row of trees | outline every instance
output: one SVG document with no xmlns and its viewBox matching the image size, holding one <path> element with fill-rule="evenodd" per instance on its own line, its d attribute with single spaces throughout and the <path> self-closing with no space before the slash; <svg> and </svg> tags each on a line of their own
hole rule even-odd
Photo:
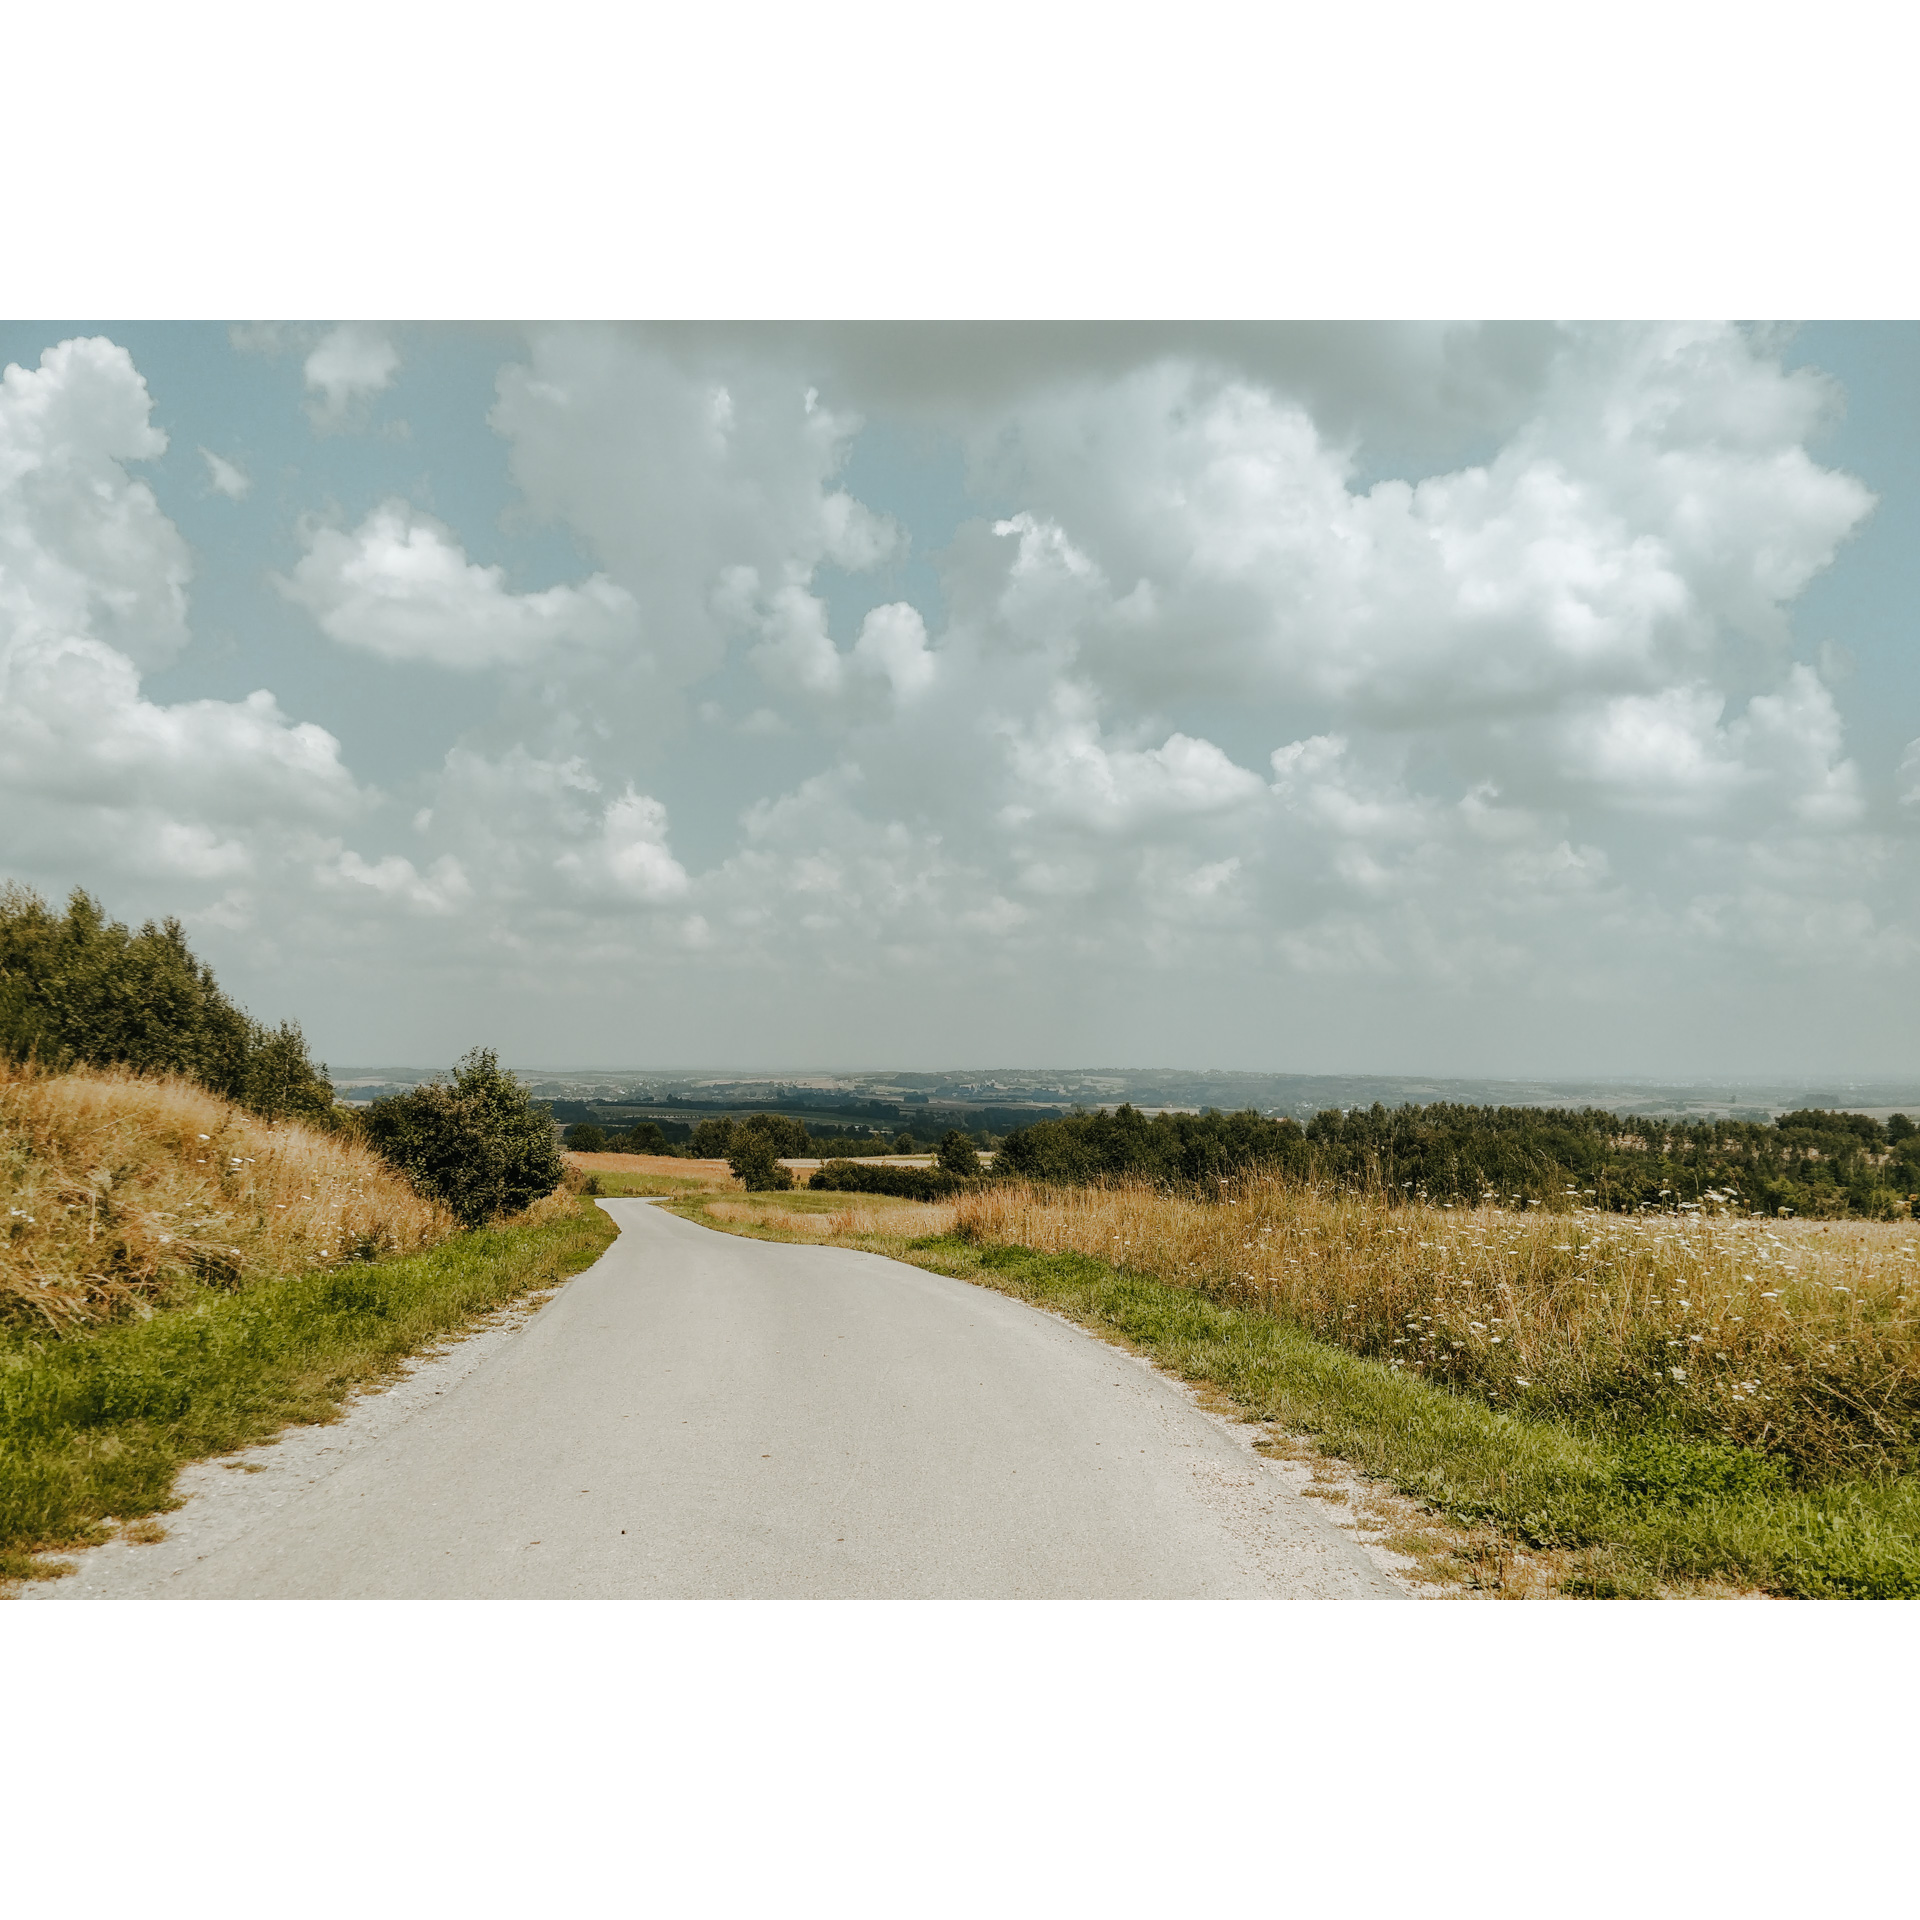
<svg viewBox="0 0 1920 1920">
<path fill-rule="evenodd" d="M 209 969 L 191 953 L 178 919 L 144 923 L 137 931 L 107 917 L 100 903 L 77 888 L 61 913 L 28 889 L 10 883 L 0 888 L 0 1052 L 13 1059 L 34 1059 L 51 1070 L 123 1064 L 145 1074 L 180 1074 L 267 1119 L 294 1118 L 323 1127 L 334 1124 L 335 1096 L 324 1065 L 311 1060 L 299 1024 L 288 1020 L 271 1029 L 231 1003 Z"/>
<path fill-rule="evenodd" d="M 1901 1114 L 1884 1125 L 1870 1116 L 1813 1109 L 1780 1115 L 1772 1124 L 1728 1121 L 1677 1122 L 1591 1110 L 1436 1105 L 1323 1111 L 1305 1125 L 1252 1112 L 1146 1116 L 1129 1106 L 1037 1124 L 1005 1137 L 996 1169 L 1034 1179 L 1074 1182 L 1128 1177 L 1190 1187 L 1255 1170 L 1439 1202 L 1565 1205 L 1572 1201 L 1620 1210 L 1703 1201 L 1710 1193 L 1731 1194 L 1745 1210 L 1824 1217 L 1891 1218 L 1920 1211 L 1920 1127 Z"/>
<path fill-rule="evenodd" d="M 638 1120 L 625 1130 L 610 1130 L 593 1121 L 576 1122 L 565 1129 L 566 1150 L 578 1152 L 627 1152 L 693 1158 L 726 1158 L 734 1129 L 744 1124 L 779 1123 L 780 1137 L 799 1143 L 779 1150 L 795 1157 L 865 1157 L 939 1150 L 905 1130 L 890 1139 L 874 1136 L 812 1133 L 802 1120 L 783 1115 L 759 1114 L 740 1122 L 728 1117 L 706 1117 L 691 1129 L 679 1127 L 677 1140 L 659 1122 Z"/>
</svg>

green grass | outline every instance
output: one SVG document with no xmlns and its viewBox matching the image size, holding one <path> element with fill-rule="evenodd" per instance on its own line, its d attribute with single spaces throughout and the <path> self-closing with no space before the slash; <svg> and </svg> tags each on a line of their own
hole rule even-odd
<svg viewBox="0 0 1920 1920">
<path fill-rule="evenodd" d="M 1321 1449 L 1465 1526 L 1491 1526 L 1513 1541 L 1564 1553 L 1569 1570 L 1560 1590 L 1603 1597 L 1673 1590 L 1695 1582 L 1730 1583 L 1795 1597 L 1920 1597 L 1920 1483 L 1909 1477 L 1796 1490 L 1779 1464 L 1746 1448 L 1704 1446 L 1648 1429 L 1622 1437 L 1502 1412 L 1321 1341 L 1266 1312 L 1242 1309 L 1080 1256 L 1046 1254 L 943 1237 L 901 1248 L 903 1257 L 1028 1301 L 1123 1340 L 1184 1380 L 1216 1389 L 1249 1416 L 1312 1437 Z"/>
<path fill-rule="evenodd" d="M 406 1358 L 486 1314 L 591 1265 L 616 1234 L 608 1215 L 584 1199 L 574 1210 L 546 1223 L 472 1231 L 412 1257 L 279 1280 L 85 1335 L 15 1342 L 0 1350 L 0 1578 L 45 1577 L 58 1570 L 33 1554 L 97 1542 L 108 1517 L 124 1522 L 172 1508 L 174 1475 L 186 1463 L 266 1440 L 290 1424 L 332 1421 L 352 1390 L 392 1375 Z"/>
</svg>

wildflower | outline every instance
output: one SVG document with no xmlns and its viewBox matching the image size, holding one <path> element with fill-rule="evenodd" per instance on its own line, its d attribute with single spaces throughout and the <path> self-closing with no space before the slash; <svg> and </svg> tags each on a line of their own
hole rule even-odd
<svg viewBox="0 0 1920 1920">
<path fill-rule="evenodd" d="M 1675 1367 L 1668 1370 L 1672 1378 L 1678 1382 L 1684 1382 L 1687 1376 L 1683 1369 Z"/>
</svg>

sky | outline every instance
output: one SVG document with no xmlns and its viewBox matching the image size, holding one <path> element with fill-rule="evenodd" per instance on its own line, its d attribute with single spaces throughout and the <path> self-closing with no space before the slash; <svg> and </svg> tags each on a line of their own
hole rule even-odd
<svg viewBox="0 0 1920 1920">
<path fill-rule="evenodd" d="M 547 1066 L 929 1067 L 1128 1064 L 1319 1072 L 1898 1079 L 1920 1070 L 1920 647 L 1920 329 L 1908 324 L 1170 323 L 338 324 L 0 323 L 0 873 L 56 899 L 81 885 L 122 919 L 177 914 L 230 991 L 266 1019 L 294 1016 L 333 1064 L 439 1064 L 477 1043 Z"/>
</svg>

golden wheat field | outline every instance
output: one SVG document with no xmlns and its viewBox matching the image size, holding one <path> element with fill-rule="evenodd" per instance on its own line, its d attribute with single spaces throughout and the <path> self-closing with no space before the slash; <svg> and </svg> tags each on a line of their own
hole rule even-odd
<svg viewBox="0 0 1920 1920">
<path fill-rule="evenodd" d="M 1010 1184 L 963 1196 L 939 1212 L 966 1238 L 1090 1256 L 1241 1304 L 1263 1305 L 1342 1345 L 1444 1383 L 1472 1387 L 1498 1404 L 1579 1407 L 1624 1389 L 1681 1405 L 1734 1441 L 1786 1452 L 1825 1472 L 1898 1465 L 1920 1395 L 1920 1225 L 1766 1221 L 1708 1209 L 1653 1215 L 1386 1206 L 1376 1200 L 1257 1179 L 1237 1184 L 1219 1202 L 1182 1199 L 1143 1186 L 1049 1190 Z"/>
<path fill-rule="evenodd" d="M 235 1286 L 357 1258 L 386 1257 L 431 1245 L 457 1230 L 455 1220 L 362 1146 L 294 1124 L 267 1124 L 183 1079 L 144 1078 L 116 1068 L 50 1075 L 28 1066 L 0 1063 L 0 1323 L 65 1329 L 150 1310 L 189 1283 Z"/>
</svg>

